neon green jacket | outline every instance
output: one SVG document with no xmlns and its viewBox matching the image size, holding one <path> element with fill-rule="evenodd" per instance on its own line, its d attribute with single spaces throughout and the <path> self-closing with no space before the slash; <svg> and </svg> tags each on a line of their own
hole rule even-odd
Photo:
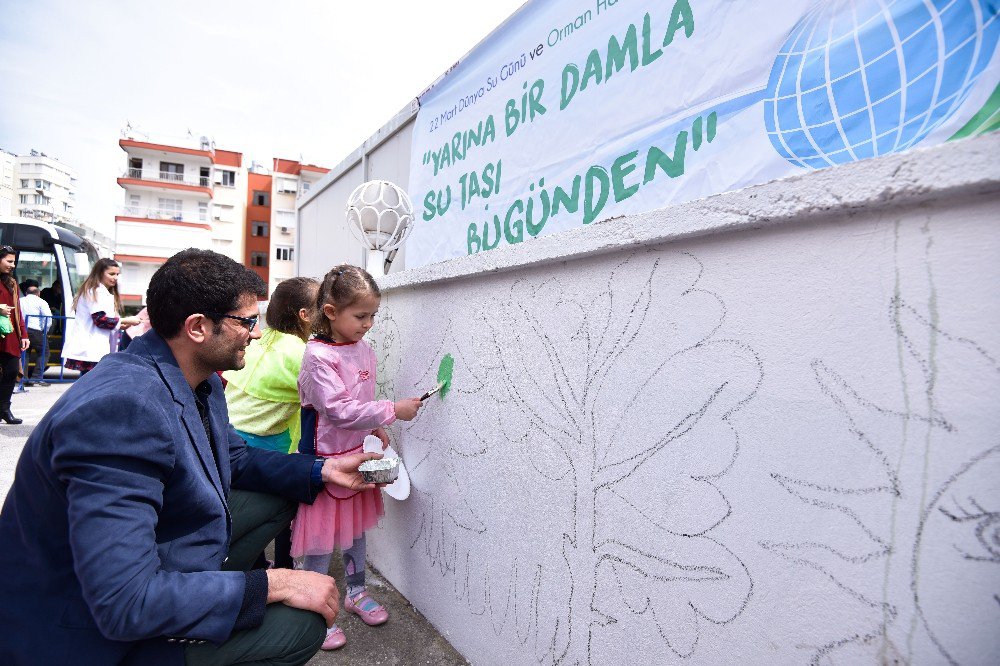
<svg viewBox="0 0 1000 666">
<path fill-rule="evenodd" d="M 226 395 L 231 422 L 237 430 L 259 435 L 272 435 L 289 429 L 293 451 L 297 447 L 300 435 L 300 401 L 298 391 L 298 377 L 306 344 L 297 336 L 280 332 L 274 329 L 267 329 L 259 340 L 254 341 L 247 347 L 245 356 L 246 366 L 240 371 L 226 371 L 223 375 L 227 382 Z"/>
</svg>

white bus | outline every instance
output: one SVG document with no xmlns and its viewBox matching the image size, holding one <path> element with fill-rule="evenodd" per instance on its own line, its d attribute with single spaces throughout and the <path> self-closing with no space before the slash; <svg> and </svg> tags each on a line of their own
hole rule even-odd
<svg viewBox="0 0 1000 666">
<path fill-rule="evenodd" d="M 51 288 L 58 283 L 57 289 L 62 291 L 58 307 L 53 309 L 53 314 L 64 315 L 71 312 L 71 303 L 76 292 L 99 257 L 96 249 L 91 242 L 70 231 L 45 222 L 20 217 L 0 216 L 0 245 L 8 245 L 14 248 L 17 254 L 16 280 L 20 284 L 29 279 L 37 281 L 41 289 Z"/>
</svg>

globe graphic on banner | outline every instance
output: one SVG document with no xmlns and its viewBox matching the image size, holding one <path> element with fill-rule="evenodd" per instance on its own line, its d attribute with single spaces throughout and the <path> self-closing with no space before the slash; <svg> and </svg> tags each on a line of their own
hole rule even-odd
<svg viewBox="0 0 1000 666">
<path fill-rule="evenodd" d="M 917 0 L 820 0 L 814 10 L 795 26 L 775 59 L 764 95 L 765 126 L 772 145 L 789 162 L 805 168 L 820 168 L 891 153 L 911 148 L 950 117 L 965 100 L 988 65 L 997 46 L 1000 22 L 996 0 L 954 0 L 950 2 Z"/>
</svg>

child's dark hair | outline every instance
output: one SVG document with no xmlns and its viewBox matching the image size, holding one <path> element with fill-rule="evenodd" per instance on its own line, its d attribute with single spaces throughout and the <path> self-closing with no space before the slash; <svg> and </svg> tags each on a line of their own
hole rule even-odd
<svg viewBox="0 0 1000 666">
<path fill-rule="evenodd" d="M 332 336 L 332 332 L 329 319 L 323 314 L 323 305 L 330 304 L 339 310 L 349 307 L 366 295 L 371 295 L 380 298 L 381 293 L 374 279 L 371 275 L 364 270 L 356 266 L 348 264 L 341 264 L 333 268 L 325 275 L 319 290 L 312 319 L 312 329 L 314 333 L 328 336 Z"/>
<path fill-rule="evenodd" d="M 312 314 L 312 310 L 315 305 L 315 288 L 319 286 L 319 282 L 313 278 L 305 277 L 294 277 L 282 281 L 276 288 L 270 298 L 267 308 L 265 318 L 268 327 L 284 333 L 298 336 L 302 334 L 302 326 L 299 316 L 300 309 L 305 308 Z"/>
</svg>

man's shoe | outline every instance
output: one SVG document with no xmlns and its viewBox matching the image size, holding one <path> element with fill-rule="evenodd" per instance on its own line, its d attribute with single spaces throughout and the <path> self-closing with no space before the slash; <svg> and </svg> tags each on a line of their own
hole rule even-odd
<svg viewBox="0 0 1000 666">
<path fill-rule="evenodd" d="M 50 386 L 50 383 L 43 380 L 33 381 L 32 385 L 39 387 L 46 387 Z"/>
</svg>

